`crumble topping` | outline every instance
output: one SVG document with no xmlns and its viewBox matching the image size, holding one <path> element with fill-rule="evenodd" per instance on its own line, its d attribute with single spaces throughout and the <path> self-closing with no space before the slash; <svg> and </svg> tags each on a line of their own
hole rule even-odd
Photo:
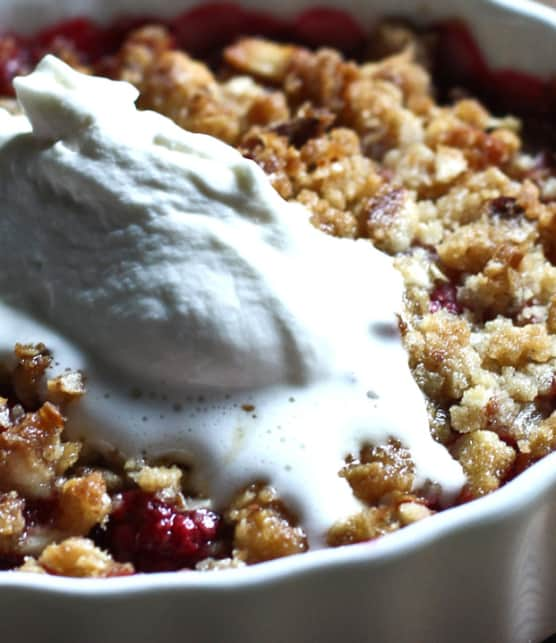
<svg viewBox="0 0 556 643">
<path fill-rule="evenodd" d="M 141 91 L 139 107 L 159 111 L 187 129 L 212 135 L 232 144 L 262 167 L 281 196 L 309 207 L 314 225 L 325 233 L 350 238 L 367 238 L 377 247 L 393 256 L 406 284 L 407 314 L 401 329 L 414 376 L 427 398 L 432 433 L 463 466 L 468 481 L 456 502 L 463 503 L 491 492 L 556 448 L 556 278 L 554 165 L 547 154 L 524 151 L 518 119 L 492 116 L 477 100 L 462 97 L 448 106 L 437 104 L 426 67 L 427 50 L 422 41 L 404 27 L 382 24 L 373 47 L 383 58 L 358 64 L 329 49 L 313 50 L 247 37 L 225 49 L 217 72 L 176 48 L 170 33 L 156 24 L 132 32 L 117 53 L 88 68 L 61 50 L 55 52 L 77 68 L 129 81 Z M 187 469 L 171 462 L 105 461 L 77 442 L 63 440 L 64 408 L 86 394 L 86 382 L 82 373 L 70 372 L 48 380 L 43 394 L 43 376 L 53 357 L 45 346 L 15 346 L 13 370 L 3 375 L 0 404 L 0 568 L 78 576 L 106 576 L 184 568 L 207 570 L 239 566 L 306 551 L 307 538 L 275 490 L 259 482 L 242 491 L 222 516 L 212 511 L 210 499 L 200 497 Z M 420 520 L 440 509 L 434 489 L 412 492 L 414 472 L 410 454 L 394 440 L 385 446 L 364 446 L 339 472 L 367 508 L 330 529 L 327 544 L 334 546 L 373 539 Z"/>
</svg>

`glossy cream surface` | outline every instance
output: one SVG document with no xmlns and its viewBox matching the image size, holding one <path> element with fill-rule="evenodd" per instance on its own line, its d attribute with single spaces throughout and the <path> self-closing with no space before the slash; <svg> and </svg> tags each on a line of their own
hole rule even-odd
<svg viewBox="0 0 556 643">
<path fill-rule="evenodd" d="M 53 374 L 68 368 L 84 371 L 88 394 L 69 408 L 68 434 L 130 457 L 171 454 L 192 465 L 197 485 L 222 508 L 241 487 L 253 481 L 269 482 L 299 517 L 314 547 L 323 543 L 327 527 L 360 508 L 345 480 L 337 476 L 346 456 L 366 444 L 383 444 L 393 437 L 409 449 L 416 466 L 416 486 L 429 481 L 439 484 L 447 498 L 463 485 L 462 468 L 430 437 L 424 400 L 409 371 L 397 327 L 397 315 L 402 313 L 403 284 L 390 259 L 367 242 L 332 238 L 312 228 L 306 209 L 281 199 L 258 166 L 215 138 L 187 132 L 160 115 L 135 109 L 136 90 L 129 84 L 82 75 L 49 55 L 30 76 L 14 81 L 26 118 L 0 115 L 0 233 L 4 241 L 0 264 L 0 349 L 7 358 L 15 342 L 44 342 L 54 354 Z"/>
</svg>

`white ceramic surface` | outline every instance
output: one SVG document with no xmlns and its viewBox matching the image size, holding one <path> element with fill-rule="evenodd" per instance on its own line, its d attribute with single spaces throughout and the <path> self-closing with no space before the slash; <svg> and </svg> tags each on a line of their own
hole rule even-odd
<svg viewBox="0 0 556 643">
<path fill-rule="evenodd" d="M 369 641 L 381 643 L 537 643 L 556 630 L 556 454 L 549 456 L 495 494 L 463 507 L 452 509 L 378 541 L 335 550 L 321 551 L 241 570 L 211 574 L 182 573 L 103 580 L 78 580 L 0 572 L 0 641 L 30 643 L 220 642 L 241 643 L 361 643 Z M 492 64 L 546 74 L 556 70 L 556 12 L 526 0 L 428 0 L 423 2 L 346 0 L 340 4 L 367 23 L 379 15 L 407 15 L 424 21 L 440 17 L 460 16 L 467 20 Z M 149 10 L 169 16 L 188 6 L 186 0 L 0 0 L 0 25 L 28 31 L 64 16 L 86 13 L 104 19 L 119 13 Z M 264 7 L 290 14 L 312 3 L 284 0 Z M 322 1 L 318 4 L 339 5 L 339 1 Z M 255 0 L 245 5 L 260 6 Z"/>
</svg>

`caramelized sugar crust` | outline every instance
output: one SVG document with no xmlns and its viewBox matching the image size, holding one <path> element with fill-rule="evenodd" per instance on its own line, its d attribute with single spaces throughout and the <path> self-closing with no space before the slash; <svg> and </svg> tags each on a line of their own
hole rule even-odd
<svg viewBox="0 0 556 643">
<path fill-rule="evenodd" d="M 491 115 L 478 101 L 466 96 L 446 105 L 438 104 L 427 68 L 427 46 L 407 28 L 386 23 L 378 30 L 372 49 L 382 57 L 357 64 L 331 49 L 313 50 L 247 37 L 224 49 L 217 70 L 177 49 L 168 30 L 154 23 L 131 33 L 117 53 L 84 70 L 132 82 L 140 91 L 139 107 L 164 113 L 182 127 L 221 138 L 260 165 L 283 198 L 298 201 L 312 211 L 312 223 L 326 234 L 365 239 L 393 257 L 406 283 L 406 315 L 401 325 L 412 371 L 427 399 L 432 433 L 462 465 L 468 480 L 456 504 L 490 493 L 556 448 L 556 178 L 550 155 L 524 153 L 518 119 Z M 4 378 L 5 397 L 0 400 L 0 566 L 72 576 L 108 576 L 179 568 L 215 569 L 254 563 L 305 551 L 310 543 L 275 489 L 253 481 L 221 515 L 191 485 L 189 471 L 174 462 L 120 462 L 117 457 L 107 460 L 64 438 L 64 409 L 86 392 L 81 375 L 73 372 L 47 382 L 46 402 L 38 390 L 51 356 L 44 346 L 16 346 L 17 367 Z M 397 442 L 381 446 L 366 445 L 338 472 L 365 506 L 360 513 L 330 528 L 327 541 L 333 546 L 374 539 L 439 511 L 437 488 L 415 489 L 412 456 Z M 78 66 L 68 50 L 66 60 Z"/>
</svg>

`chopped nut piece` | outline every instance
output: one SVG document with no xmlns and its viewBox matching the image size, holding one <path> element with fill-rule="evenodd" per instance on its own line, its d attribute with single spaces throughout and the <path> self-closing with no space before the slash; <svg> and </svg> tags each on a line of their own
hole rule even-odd
<svg viewBox="0 0 556 643">
<path fill-rule="evenodd" d="M 398 444 L 392 443 L 383 447 L 379 446 L 363 449 L 360 461 L 349 464 L 342 470 L 341 475 L 347 479 L 357 497 L 369 504 L 375 504 L 384 496 L 394 491 L 410 491 L 413 485 L 414 477 L 413 465 L 409 453 Z"/>
<path fill-rule="evenodd" d="M 263 39 L 244 38 L 224 51 L 224 59 L 231 66 L 243 73 L 250 74 L 275 83 L 281 83 L 284 78 L 293 54 L 294 48 L 290 46 L 277 44 Z"/>
<path fill-rule="evenodd" d="M 439 146 L 435 160 L 435 177 L 437 181 L 443 183 L 452 181 L 467 170 L 467 162 L 461 150 L 454 148 L 443 146 Z"/>
<path fill-rule="evenodd" d="M 47 573 L 45 569 L 39 565 L 36 559 L 30 556 L 26 556 L 24 559 L 24 563 L 16 570 L 18 571 L 28 573 L 32 573 L 45 574 Z"/>
<path fill-rule="evenodd" d="M 129 563 L 123 564 L 115 562 L 108 554 L 96 547 L 92 541 L 84 538 L 69 538 L 58 544 L 52 544 L 45 548 L 38 560 L 39 564 L 50 573 L 60 575 L 75 577 L 107 577 L 129 575 L 133 573 L 133 568 Z"/>
<path fill-rule="evenodd" d="M 294 527 L 274 509 L 254 507 L 243 512 L 235 527 L 234 538 L 235 551 L 238 558 L 249 563 L 256 563 L 280 557 L 301 553 L 307 549 L 306 537 L 300 527 Z"/>
<path fill-rule="evenodd" d="M 476 497 L 484 495 L 498 488 L 504 478 L 509 472 L 515 460 L 515 451 L 507 445 L 492 431 L 481 430 L 466 434 L 459 438 L 451 449 L 452 453 L 461 464 L 467 477 L 468 481 L 466 486 L 471 496 Z"/>
<path fill-rule="evenodd" d="M 56 482 L 56 477 L 64 473 L 77 459 L 80 447 L 77 443 L 60 441 L 64 425 L 64 420 L 58 410 L 52 404 L 47 402 L 36 412 L 23 415 L 7 429 L 0 432 L 0 490 L 15 490 L 24 495 L 32 498 L 49 496 L 53 490 Z"/>
<path fill-rule="evenodd" d="M 364 510 L 352 516 L 347 519 L 332 526 L 328 533 L 327 540 L 328 545 L 333 547 L 368 541 L 374 539 L 399 528 L 399 523 L 393 513 L 391 508 L 381 507 L 373 507 Z"/>
<path fill-rule="evenodd" d="M 111 501 L 106 491 L 106 485 L 100 472 L 94 472 L 84 477 L 71 479 L 64 483 L 59 492 L 59 510 L 57 524 L 63 530 L 75 535 L 86 535 L 93 526 L 102 522 L 109 514 L 111 507 Z"/>
<path fill-rule="evenodd" d="M 392 254 L 406 250 L 409 246 L 413 238 L 416 229 L 418 217 L 416 206 L 405 190 L 398 188 L 383 188 L 373 197 L 369 201 L 367 208 L 367 219 L 366 226 L 369 237 L 378 248 Z"/>
<path fill-rule="evenodd" d="M 24 500 L 14 491 L 7 493 L 0 493 L 0 553 L 7 552 L 15 549 L 19 540 L 25 529 L 25 519 L 23 514 L 24 504 Z"/>
<path fill-rule="evenodd" d="M 251 487 L 237 498 L 229 512 L 229 519 L 235 525 L 234 536 L 234 553 L 235 557 L 250 564 L 285 556 L 301 553 L 307 549 L 307 542 L 306 537 L 302 529 L 294 526 L 283 506 L 276 498 L 275 492 L 267 487 Z"/>
<path fill-rule="evenodd" d="M 177 466 L 166 467 L 162 466 L 156 467 L 146 466 L 144 465 L 139 467 L 137 471 L 130 470 L 128 474 L 141 489 L 148 493 L 157 493 L 164 492 L 165 497 L 170 493 L 175 496 L 181 491 L 181 484 L 183 473 Z M 129 467 L 126 462 L 126 469 Z"/>
<path fill-rule="evenodd" d="M 44 344 L 30 345 L 15 344 L 15 354 L 17 358 L 18 364 L 13 376 L 14 389 L 19 400 L 27 409 L 33 410 L 40 404 L 40 387 L 46 370 L 49 366 L 51 362 L 51 357 Z"/>
<path fill-rule="evenodd" d="M 431 515 L 432 513 L 430 509 L 424 505 L 416 502 L 404 502 L 398 506 L 398 514 L 401 526 L 405 526 L 421 520 Z"/>
<path fill-rule="evenodd" d="M 50 379 L 47 381 L 47 390 L 48 400 L 56 404 L 62 404 L 85 395 L 85 388 L 83 374 L 77 371 L 71 371 Z"/>
</svg>

